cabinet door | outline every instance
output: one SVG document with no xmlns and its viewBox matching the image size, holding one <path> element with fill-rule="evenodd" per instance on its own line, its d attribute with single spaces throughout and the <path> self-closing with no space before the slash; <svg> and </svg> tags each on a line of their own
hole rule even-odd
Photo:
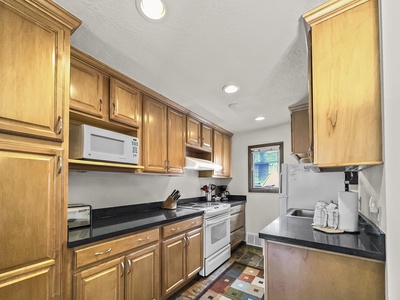
<svg viewBox="0 0 400 300">
<path fill-rule="evenodd" d="M 162 250 L 162 292 L 163 298 L 167 295 L 171 293 L 175 290 L 182 284 L 185 282 L 186 276 L 185 277 L 186 272 L 185 268 L 186 264 L 185 245 L 185 233 L 172 238 L 163 241 Z"/>
<path fill-rule="evenodd" d="M 299 156 L 297 157 L 303 158 L 307 157 L 307 153 L 310 146 L 309 137 L 309 125 L 308 108 L 291 112 L 291 152 Z"/>
<path fill-rule="evenodd" d="M 145 95 L 143 97 L 143 147 L 142 147 L 144 171 L 150 172 L 163 173 L 167 173 L 167 106 Z"/>
<path fill-rule="evenodd" d="M 187 143 L 194 146 L 200 147 L 201 145 L 201 124 L 198 120 L 188 117 L 187 120 Z"/>
<path fill-rule="evenodd" d="M 175 110 L 168 108 L 168 165 L 168 173 L 183 173 L 185 164 L 185 150 L 186 145 L 185 143 L 186 139 L 185 135 L 186 123 L 186 118 L 184 114 Z"/>
<path fill-rule="evenodd" d="M 61 258 L 60 231 L 66 228 L 60 224 L 60 213 L 64 205 L 61 162 L 63 154 L 61 149 L 42 149 L 33 144 L 23 143 L 16 143 L 0 141 L 0 205 L 2 213 L 0 220 L 0 240 L 2 240 L 0 266 L 0 299 L 51 299 L 60 293 L 60 286 Z"/>
<path fill-rule="evenodd" d="M 63 140 L 63 130 L 62 123 L 65 113 L 63 106 L 69 94 L 65 92 L 67 80 L 65 80 L 67 57 L 69 50 L 69 33 L 65 32 L 61 27 L 57 27 L 55 22 L 44 16 L 38 17 L 38 12 L 23 7 L 24 4 L 12 3 L 17 9 L 0 2 L 0 38 L 2 46 L 0 48 L 0 131 L 45 138 L 55 140 Z"/>
<path fill-rule="evenodd" d="M 187 279 L 188 279 L 194 276 L 202 269 L 203 265 L 203 228 L 198 228 L 198 229 L 191 231 L 186 234 L 187 243 L 186 250 L 186 275 Z"/>
<path fill-rule="evenodd" d="M 72 58 L 70 72 L 71 72 L 70 79 L 70 109 L 93 116 L 98 118 L 103 119 L 105 115 L 104 110 L 103 95 L 103 76 L 99 71 L 80 61 Z"/>
<path fill-rule="evenodd" d="M 110 78 L 110 119 L 121 123 L 129 126 L 138 127 L 140 126 L 141 118 L 142 97 L 140 92 L 133 87 L 125 83 L 114 78 Z"/>
<path fill-rule="evenodd" d="M 231 139 L 229 136 L 225 135 L 223 135 L 223 152 L 222 167 L 223 165 L 222 173 L 224 176 L 229 177 L 231 176 Z"/>
<path fill-rule="evenodd" d="M 321 17 L 320 13 L 314 18 L 323 20 L 312 25 L 312 71 L 313 105 L 314 163 L 320 166 L 337 166 L 374 164 L 382 162 L 382 145 L 380 71 L 379 22 L 378 1 L 372 0 L 350 8 L 346 6 L 338 8 L 336 4 L 326 8 L 330 14 Z"/>
<path fill-rule="evenodd" d="M 114 300 L 124 300 L 124 258 L 121 257 L 82 271 L 74 275 L 74 299 L 77 300 L 101 299 Z"/>
<path fill-rule="evenodd" d="M 202 148 L 206 149 L 207 150 L 211 150 L 212 148 L 212 127 L 210 127 L 204 124 L 203 123 L 201 127 L 202 139 Z"/>
<path fill-rule="evenodd" d="M 223 158 L 223 144 L 224 146 L 223 134 L 218 131 L 214 130 L 214 146 L 213 157 L 214 163 L 215 163 L 224 167 L 223 164 L 224 163 Z M 223 175 L 222 169 L 221 171 L 214 171 L 214 175 Z"/>
<path fill-rule="evenodd" d="M 135 252 L 126 256 L 126 265 L 125 296 L 125 300 L 155 300 L 159 299 L 160 285 L 160 268 L 159 263 L 160 259 L 159 252 L 159 245 L 157 244 Z"/>
</svg>

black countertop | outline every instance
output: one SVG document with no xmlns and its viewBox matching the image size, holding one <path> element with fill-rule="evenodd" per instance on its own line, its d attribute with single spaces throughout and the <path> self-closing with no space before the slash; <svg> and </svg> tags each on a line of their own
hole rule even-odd
<svg viewBox="0 0 400 300">
<path fill-rule="evenodd" d="M 178 208 L 174 210 L 161 209 L 162 202 L 155 202 L 143 204 L 97 209 L 93 210 L 92 215 L 92 226 L 68 230 L 68 240 L 67 247 L 71 248 L 110 238 L 137 231 L 189 218 L 203 215 L 203 211 L 188 209 L 190 208 Z M 228 203 L 233 206 L 238 205 L 246 201 L 246 196 L 230 196 Z M 202 201 L 204 197 L 191 198 L 179 200 L 179 202 L 197 202 Z"/>
<path fill-rule="evenodd" d="M 266 240 L 319 249 L 334 252 L 385 261 L 386 260 L 385 251 L 385 234 L 375 225 L 364 216 L 359 214 L 359 233 L 347 233 L 333 234 L 325 233 L 312 228 L 312 218 L 303 218 L 283 216 L 279 217 L 259 232 L 259 237 Z"/>
</svg>

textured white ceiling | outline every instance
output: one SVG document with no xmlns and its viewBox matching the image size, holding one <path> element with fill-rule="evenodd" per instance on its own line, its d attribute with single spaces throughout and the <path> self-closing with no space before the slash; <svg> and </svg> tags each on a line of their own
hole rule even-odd
<svg viewBox="0 0 400 300">
<path fill-rule="evenodd" d="M 324 2 L 323 0 L 166 0 L 168 10 L 166 18 L 160 22 L 150 22 L 141 17 L 136 8 L 135 0 L 56 0 L 56 2 L 81 19 L 83 23 L 72 36 L 72 45 L 218 125 L 234 133 L 241 131 L 252 130 L 288 122 L 290 117 L 287 107 L 307 97 L 307 56 L 304 25 L 301 18 L 302 14 Z M 240 87 L 240 91 L 233 95 L 223 94 L 222 87 L 228 83 L 237 83 Z M 232 110 L 228 105 L 234 101 L 240 104 L 238 109 Z M 266 116 L 265 121 L 257 122 L 253 119 L 258 115 Z"/>
</svg>

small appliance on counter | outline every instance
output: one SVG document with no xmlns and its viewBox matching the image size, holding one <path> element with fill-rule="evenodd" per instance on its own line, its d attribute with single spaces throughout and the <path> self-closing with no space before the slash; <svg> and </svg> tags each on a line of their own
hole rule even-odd
<svg viewBox="0 0 400 300">
<path fill-rule="evenodd" d="M 216 194 L 220 197 L 220 201 L 227 201 L 229 200 L 228 197 L 230 194 L 228 190 L 227 192 L 227 186 L 225 185 L 219 185 L 221 186 L 217 186 L 217 190 Z"/>
<path fill-rule="evenodd" d="M 68 207 L 68 225 L 69 229 L 82 227 L 89 226 L 91 225 L 92 215 L 92 208 L 90 205 L 82 204 L 69 204 Z"/>
</svg>

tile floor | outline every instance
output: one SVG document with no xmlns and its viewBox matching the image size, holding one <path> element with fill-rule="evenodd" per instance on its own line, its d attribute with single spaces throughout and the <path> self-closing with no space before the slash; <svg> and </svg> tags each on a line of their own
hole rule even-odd
<svg viewBox="0 0 400 300">
<path fill-rule="evenodd" d="M 201 292 L 214 280 L 235 261 L 239 262 L 246 265 L 259 268 L 263 268 L 264 264 L 264 260 L 262 250 L 262 248 L 255 247 L 244 244 L 234 250 L 229 260 L 228 260 L 216 270 L 211 274 L 205 278 L 200 276 L 199 275 L 195 278 L 179 291 L 169 298 L 169 300 L 193 300 Z"/>
</svg>

